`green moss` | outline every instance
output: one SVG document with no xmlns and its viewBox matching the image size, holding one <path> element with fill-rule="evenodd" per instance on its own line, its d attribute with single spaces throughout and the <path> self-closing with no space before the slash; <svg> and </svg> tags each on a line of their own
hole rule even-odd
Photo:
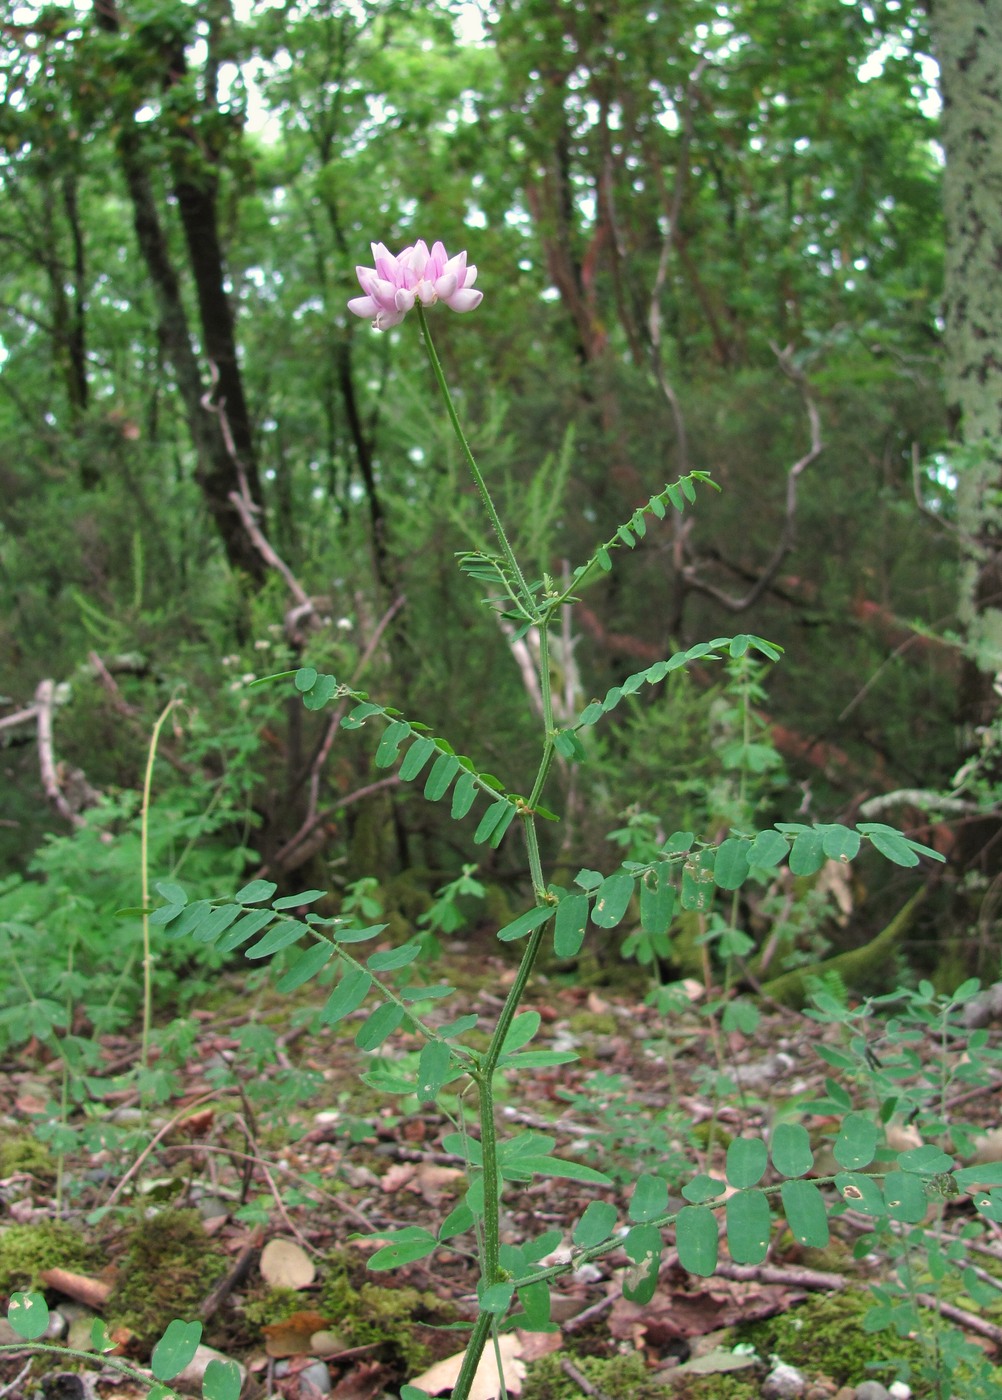
<svg viewBox="0 0 1002 1400">
<path fill-rule="evenodd" d="M 357 1267 L 356 1261 L 337 1253 L 328 1257 L 327 1277 L 321 1288 L 320 1309 L 352 1347 L 377 1344 L 384 1348 L 384 1359 L 412 1376 L 455 1349 L 455 1335 L 447 1332 L 437 1334 L 443 1343 L 434 1353 L 430 1345 L 435 1335 L 427 1329 L 456 1321 L 458 1316 L 452 1305 L 432 1292 L 423 1292 L 411 1287 L 384 1288 L 367 1281 L 365 1272 Z"/>
<path fill-rule="evenodd" d="M 668 1392 L 664 1384 L 651 1380 L 641 1354 L 634 1352 L 627 1355 L 604 1358 L 593 1356 L 572 1357 L 575 1366 L 599 1394 L 614 1400 L 664 1400 Z M 529 1366 L 522 1392 L 522 1400 L 580 1400 L 581 1388 L 562 1368 L 560 1355 L 553 1354 L 542 1358 Z"/>
<path fill-rule="evenodd" d="M 303 1295 L 295 1289 L 280 1287 L 268 1288 L 257 1294 L 246 1296 L 241 1309 L 247 1321 L 258 1328 L 285 1321 L 295 1313 L 303 1308 Z"/>
<path fill-rule="evenodd" d="M 18 1289 L 36 1287 L 39 1273 L 49 1268 L 59 1267 L 73 1271 L 85 1271 L 94 1265 L 94 1252 L 78 1232 L 62 1222 L 42 1222 L 34 1225 L 14 1225 L 0 1232 L 0 1292 L 9 1293 Z"/>
<path fill-rule="evenodd" d="M 225 1255 L 207 1235 L 196 1210 L 165 1211 L 138 1223 L 132 1231 L 124 1255 L 117 1261 L 118 1281 L 108 1302 L 108 1325 L 129 1328 L 142 1348 L 154 1344 L 172 1319 L 194 1317 L 200 1304 L 225 1267 Z"/>
<path fill-rule="evenodd" d="M 858 1384 L 873 1375 L 886 1383 L 894 1378 L 886 1369 L 888 1362 L 905 1362 L 914 1366 L 923 1360 L 923 1351 L 918 1342 L 883 1332 L 871 1333 L 864 1330 L 863 1320 L 875 1301 L 865 1288 L 855 1287 L 837 1293 L 812 1295 L 804 1304 L 776 1317 L 735 1329 L 738 1339 L 753 1344 L 760 1356 L 777 1355 L 785 1362 L 812 1375 L 825 1374 L 838 1385 Z M 867 1371 L 870 1364 L 880 1366 L 881 1370 Z"/>
<path fill-rule="evenodd" d="M 26 1173 L 40 1179 L 53 1180 L 56 1175 L 56 1167 L 48 1147 L 29 1134 L 15 1134 L 0 1145 L 0 1177 L 8 1177 L 18 1173 Z"/>
<path fill-rule="evenodd" d="M 616 1034 L 618 1027 L 617 1018 L 610 1013 L 596 1013 L 584 1011 L 579 1011 L 571 1015 L 568 1023 L 570 1031 L 574 1034 L 580 1036 L 610 1036 Z"/>
</svg>

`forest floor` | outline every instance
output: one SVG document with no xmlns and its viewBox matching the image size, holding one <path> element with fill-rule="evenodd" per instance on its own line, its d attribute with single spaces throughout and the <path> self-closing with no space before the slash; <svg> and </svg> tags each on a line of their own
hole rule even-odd
<svg viewBox="0 0 1002 1400">
<path fill-rule="evenodd" d="M 89 1105 L 67 1110 L 61 1162 L 33 1136 L 62 1095 L 61 1063 L 34 1046 L 0 1066 L 0 1210 L 0 1291 L 41 1286 L 77 1346 L 100 1315 L 125 1354 L 145 1364 L 151 1345 L 173 1316 L 203 1319 L 204 1341 L 247 1367 L 246 1397 L 369 1400 L 400 1389 L 440 1362 L 449 1389 L 449 1359 L 463 1350 L 461 1323 L 475 1312 L 477 1271 L 468 1236 L 389 1273 L 365 1268 L 388 1232 L 417 1224 L 435 1232 L 467 1189 L 461 1161 L 442 1149 L 442 1135 L 475 1123 L 475 1101 L 445 1091 L 440 1110 L 360 1082 L 359 1073 L 415 1072 L 420 1041 L 399 1032 L 374 1055 L 362 1055 L 353 1042 L 364 1012 L 332 1028 L 315 1025 L 316 988 L 305 988 L 298 1003 L 223 980 L 211 1006 L 170 1024 L 154 1072 L 174 1074 L 170 1098 L 143 1115 L 133 1072 L 140 1056 L 139 1034 L 100 1037 L 100 1064 L 88 1074 Z M 946 1322 L 930 1296 L 955 1243 L 977 1218 L 984 1227 L 971 1255 L 990 1286 L 1002 1275 L 1002 1227 L 979 1217 L 963 1196 L 931 1212 L 919 1263 L 912 1231 L 875 1231 L 873 1219 L 847 1210 L 833 1218 L 826 1250 L 802 1250 L 778 1221 L 762 1265 L 735 1266 L 723 1248 L 713 1277 L 697 1278 L 679 1268 L 669 1230 L 656 1294 L 643 1308 L 622 1296 L 626 1256 L 614 1251 L 558 1281 L 552 1302 L 553 1332 L 514 1332 L 504 1352 L 507 1393 L 529 1400 L 669 1396 L 682 1400 L 758 1397 L 776 1356 L 802 1372 L 809 1400 L 850 1399 L 869 1377 L 891 1384 L 897 1364 L 909 1362 L 914 1395 L 939 1394 L 921 1379 L 922 1365 L 956 1327 L 997 1361 L 1002 1304 L 979 1308 L 945 1282 L 938 1293 L 957 1309 Z M 625 1221 L 633 1181 L 644 1171 L 664 1177 L 673 1194 L 699 1171 L 720 1174 L 727 1142 L 793 1115 L 810 1129 L 819 1176 L 838 1170 L 830 1151 L 838 1119 L 810 1106 L 831 1097 L 819 1044 L 845 1048 L 845 1028 L 777 1008 L 761 1008 L 758 1025 L 725 1033 L 693 983 L 691 1006 L 665 1023 L 636 992 L 541 978 L 526 1003 L 543 1018 L 536 1044 L 574 1051 L 577 1061 L 509 1076 L 499 1094 L 503 1127 L 544 1133 L 557 1141 L 552 1154 L 599 1169 L 613 1180 L 609 1188 L 549 1177 L 506 1189 L 502 1237 L 517 1245 L 555 1229 L 566 1241 L 595 1196 L 613 1202 Z M 472 1011 L 490 1026 L 514 971 L 493 944 L 448 952 L 441 974 L 459 987 L 443 1020 Z M 912 1337 L 871 1331 L 864 1320 L 905 1236 L 922 1325 Z M 991 1086 L 954 1093 L 953 1112 L 993 1141 L 1002 1077 Z M 15 1400 L 38 1394 L 37 1370 L 10 1351 L 0 1354 L 0 1395 Z M 910 1047 L 936 1072 L 964 1046 L 919 1038 Z M 839 1075 L 856 1108 L 874 1110 L 861 1076 Z M 918 1144 L 909 1124 L 890 1122 L 887 1137 L 898 1151 Z M 106 1371 L 86 1395 L 127 1395 L 120 1378 Z M 734 1086 L 714 1105 L 713 1080 L 722 1069 Z M 884 1028 L 872 1020 L 870 1052 L 879 1063 Z"/>
</svg>

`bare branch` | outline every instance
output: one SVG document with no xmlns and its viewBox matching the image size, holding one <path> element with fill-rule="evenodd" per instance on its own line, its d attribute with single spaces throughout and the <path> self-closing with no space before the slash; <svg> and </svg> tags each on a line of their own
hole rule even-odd
<svg viewBox="0 0 1002 1400">
<path fill-rule="evenodd" d="M 797 495 L 800 476 L 821 454 L 824 448 L 821 432 L 820 415 L 814 395 L 806 375 L 792 360 L 793 345 L 780 349 L 773 343 L 772 349 L 781 370 L 798 388 L 809 426 L 810 445 L 806 453 L 791 466 L 787 473 L 785 513 L 778 540 L 770 558 L 747 593 L 739 597 L 728 594 L 700 577 L 696 563 L 687 565 L 683 572 L 686 583 L 694 590 L 712 598 L 730 612 L 742 612 L 753 606 L 774 581 L 785 558 L 795 548 Z"/>
</svg>

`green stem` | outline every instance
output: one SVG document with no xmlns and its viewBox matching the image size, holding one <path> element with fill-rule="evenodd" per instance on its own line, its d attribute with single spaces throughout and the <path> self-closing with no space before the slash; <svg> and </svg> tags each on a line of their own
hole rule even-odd
<svg viewBox="0 0 1002 1400">
<path fill-rule="evenodd" d="M 153 771 L 159 738 L 163 726 L 177 701 L 172 697 L 154 724 L 149 747 L 144 782 L 141 815 L 141 888 L 143 955 L 143 1012 L 141 1042 L 141 1070 L 145 1073 L 149 1067 L 149 1047 L 152 1019 L 152 959 L 149 914 L 149 819 Z M 140 1096 L 141 1107 L 145 1113 L 147 1089 L 144 1084 Z"/>
<path fill-rule="evenodd" d="M 522 603 L 528 617 L 534 621 L 538 619 L 538 609 L 509 542 L 482 475 L 473 455 L 458 417 L 448 385 L 429 330 L 424 307 L 418 302 L 416 307 L 423 343 L 444 400 L 451 423 L 507 563 L 522 595 Z"/>
<path fill-rule="evenodd" d="M 549 656 L 548 625 L 555 610 L 552 603 L 544 612 L 539 609 L 527 584 L 461 426 L 428 326 L 422 305 L 416 307 L 424 346 L 447 408 L 449 418 L 488 515 L 513 580 L 521 597 L 518 601 L 525 617 L 539 627 L 539 675 L 544 727 L 543 753 L 525 810 L 521 814 L 530 873 L 537 905 L 547 900 L 533 808 L 542 791 L 554 757 L 554 725 Z M 481 1263 L 483 1288 L 487 1288 L 503 1280 L 500 1262 L 500 1227 L 501 1187 L 493 1083 L 502 1050 L 542 945 L 545 925 L 532 933 L 493 1032 L 487 1052 L 473 1076 L 479 1089 L 478 1115 L 480 1126 L 484 1197 L 483 1241 Z M 485 1347 L 497 1320 L 493 1313 L 481 1312 L 475 1321 L 452 1394 L 452 1400 L 467 1400 Z"/>
</svg>

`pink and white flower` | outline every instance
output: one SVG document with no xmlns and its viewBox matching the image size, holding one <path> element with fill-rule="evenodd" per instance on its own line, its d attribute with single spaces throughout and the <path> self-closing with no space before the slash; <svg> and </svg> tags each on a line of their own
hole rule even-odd
<svg viewBox="0 0 1002 1400">
<path fill-rule="evenodd" d="M 468 266 L 466 250 L 449 258 L 442 242 L 436 241 L 430 252 L 423 239 L 394 257 L 381 242 L 371 244 L 375 266 L 371 268 L 357 266 L 356 273 L 364 295 L 348 301 L 348 309 L 357 316 L 371 318 L 374 329 L 384 330 L 400 323 L 417 300 L 427 307 L 441 300 L 454 311 L 465 312 L 475 309 L 482 300 L 483 293 L 472 288 L 477 276 L 477 266 Z"/>
</svg>

